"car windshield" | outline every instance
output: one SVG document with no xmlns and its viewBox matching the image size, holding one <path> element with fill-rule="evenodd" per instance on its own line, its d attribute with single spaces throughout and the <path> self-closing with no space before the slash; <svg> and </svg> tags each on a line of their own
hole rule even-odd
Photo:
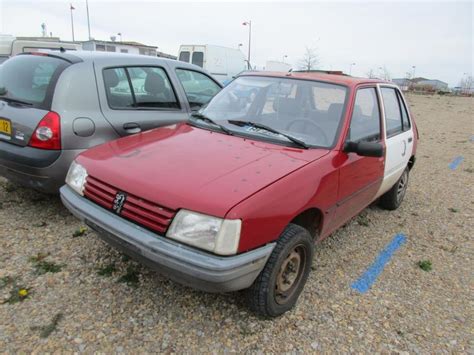
<svg viewBox="0 0 474 355">
<path fill-rule="evenodd" d="M 326 147 L 331 147 L 335 142 L 341 121 L 347 95 L 347 90 L 345 86 L 316 81 L 269 77 L 249 76 L 244 76 L 236 79 L 218 93 L 200 113 L 215 122 L 235 132 L 253 136 L 257 139 L 269 139 L 291 144 L 299 141 L 309 146 Z"/>
</svg>

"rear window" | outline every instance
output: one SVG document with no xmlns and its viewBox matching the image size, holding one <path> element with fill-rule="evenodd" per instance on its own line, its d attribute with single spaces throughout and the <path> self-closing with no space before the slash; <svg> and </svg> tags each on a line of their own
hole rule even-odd
<svg viewBox="0 0 474 355">
<path fill-rule="evenodd" d="M 196 65 L 200 67 L 203 67 L 204 61 L 204 53 L 202 52 L 193 52 L 192 57 L 192 64 Z"/>
<path fill-rule="evenodd" d="M 66 61 L 56 58 L 47 56 L 27 55 L 19 55 L 3 63 L 0 67 L 0 85 L 2 96 L 27 102 L 31 104 L 35 107 L 49 109 L 55 84 L 59 75 L 68 65 Z"/>
</svg>

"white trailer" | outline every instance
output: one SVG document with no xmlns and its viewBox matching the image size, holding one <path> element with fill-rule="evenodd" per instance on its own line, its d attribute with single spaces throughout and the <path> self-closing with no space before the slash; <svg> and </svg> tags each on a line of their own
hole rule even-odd
<svg viewBox="0 0 474 355">
<path fill-rule="evenodd" d="M 225 84 L 233 78 L 237 74 L 247 69 L 247 64 L 244 54 L 238 49 L 237 49 L 214 45 L 181 45 L 179 51 L 178 59 L 183 62 L 195 64 L 203 68 L 220 81 Z"/>
<path fill-rule="evenodd" d="M 25 52 L 34 52 L 44 50 L 59 50 L 63 48 L 67 50 L 81 50 L 81 45 L 75 43 L 62 41 L 56 37 L 17 37 L 10 35 L 0 34 L 0 63 L 6 60 L 10 57 L 17 54 Z"/>
<path fill-rule="evenodd" d="M 291 69 L 291 65 L 290 64 L 278 61 L 268 61 L 266 62 L 265 71 L 270 71 L 287 72 Z"/>
</svg>

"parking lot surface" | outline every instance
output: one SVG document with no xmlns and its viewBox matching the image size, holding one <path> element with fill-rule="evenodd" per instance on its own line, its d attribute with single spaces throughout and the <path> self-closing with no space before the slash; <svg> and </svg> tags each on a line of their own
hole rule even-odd
<svg viewBox="0 0 474 355">
<path fill-rule="evenodd" d="M 7 352 L 83 351 L 126 352 L 294 352 L 360 352 L 465 353 L 474 352 L 474 274 L 472 270 L 474 255 L 473 228 L 474 190 L 474 98 L 408 95 L 408 99 L 418 124 L 420 139 L 415 166 L 411 173 L 407 194 L 401 208 L 392 212 L 372 206 L 318 246 L 313 262 L 312 273 L 295 309 L 275 320 L 258 319 L 246 307 L 241 294 L 219 295 L 198 292 L 172 282 L 128 259 L 104 243 L 67 212 L 57 197 L 44 195 L 15 185 L 0 178 L 0 304 L 0 349 Z M 392 253 L 366 293 L 352 287 L 373 265 L 398 234 L 405 238 Z"/>
</svg>

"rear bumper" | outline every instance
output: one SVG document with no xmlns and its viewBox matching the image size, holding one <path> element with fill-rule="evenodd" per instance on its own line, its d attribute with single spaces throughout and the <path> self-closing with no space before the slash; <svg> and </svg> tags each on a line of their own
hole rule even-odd
<svg viewBox="0 0 474 355">
<path fill-rule="evenodd" d="M 275 247 L 275 243 L 268 244 L 258 249 L 235 256 L 225 257 L 214 255 L 192 248 L 151 232 L 126 220 L 80 196 L 67 186 L 63 186 L 60 190 L 62 202 L 74 215 L 98 232 L 99 236 L 108 243 L 177 282 L 208 292 L 228 292 L 248 288 L 254 281 L 265 265 L 268 258 Z"/>
<path fill-rule="evenodd" d="M 19 184 L 39 190 L 48 193 L 58 193 L 59 189 L 63 184 L 69 167 L 72 161 L 82 150 L 65 150 L 61 151 L 37 149 L 30 147 L 22 147 L 14 145 L 10 143 L 0 141 L 0 175 Z"/>
</svg>

